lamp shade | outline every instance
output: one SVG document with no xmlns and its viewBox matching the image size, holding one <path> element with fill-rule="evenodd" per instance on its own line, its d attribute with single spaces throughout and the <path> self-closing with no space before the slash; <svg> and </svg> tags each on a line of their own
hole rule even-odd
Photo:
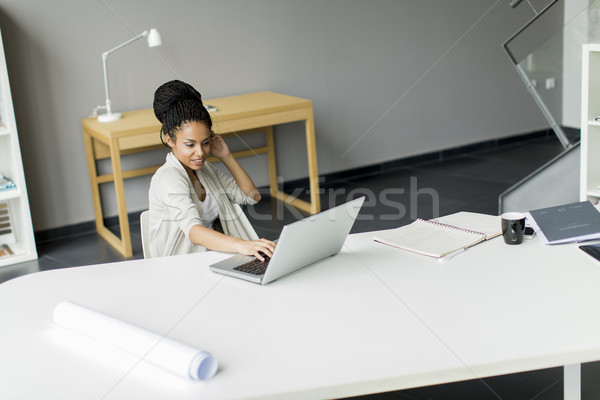
<svg viewBox="0 0 600 400">
<path fill-rule="evenodd" d="M 162 39 L 157 29 L 153 28 L 149 30 L 149 33 L 147 39 L 147 43 L 149 47 L 156 47 L 162 45 Z"/>
</svg>

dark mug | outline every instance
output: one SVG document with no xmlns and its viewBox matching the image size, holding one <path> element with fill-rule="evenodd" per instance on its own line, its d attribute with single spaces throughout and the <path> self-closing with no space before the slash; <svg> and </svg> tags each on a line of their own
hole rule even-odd
<svg viewBox="0 0 600 400">
<path fill-rule="evenodd" d="M 506 244 L 519 244 L 523 242 L 524 231 L 525 227 L 525 215 L 521 213 L 515 212 L 509 212 L 501 215 L 502 233 L 504 240 Z"/>
</svg>

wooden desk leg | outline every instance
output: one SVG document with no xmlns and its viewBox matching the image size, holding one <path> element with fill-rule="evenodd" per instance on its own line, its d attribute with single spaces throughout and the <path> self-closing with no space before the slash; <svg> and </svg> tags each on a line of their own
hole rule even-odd
<svg viewBox="0 0 600 400">
<path fill-rule="evenodd" d="M 309 177 L 309 183 L 311 202 L 311 207 L 310 211 L 312 215 L 321 211 L 319 191 L 319 186 L 317 162 L 316 145 L 314 126 L 314 118 L 312 108 L 310 114 L 305 123 L 306 137 L 308 161 Z"/>
<path fill-rule="evenodd" d="M 268 157 L 269 181 L 270 189 L 270 193 L 271 197 L 277 197 L 278 190 L 277 171 L 275 151 L 274 137 L 273 132 L 273 126 L 265 127 L 266 142 L 268 149 L 267 155 Z"/>
<path fill-rule="evenodd" d="M 319 183 L 317 163 L 316 144 L 314 128 L 314 119 L 311 107 L 308 118 L 305 121 L 305 126 L 307 149 L 308 167 L 309 177 L 310 203 L 292 196 L 278 189 L 277 182 L 274 141 L 272 126 L 266 129 L 267 144 L 269 157 L 269 176 L 271 195 L 300 209 L 311 214 L 315 214 L 321 211 L 319 191 Z"/>
<path fill-rule="evenodd" d="M 95 161 L 93 146 L 93 138 L 88 133 L 84 131 L 84 143 L 86 154 L 90 181 L 93 204 L 95 216 L 95 222 L 97 231 L 100 231 L 104 225 L 99 188 L 98 176 Z"/>
<path fill-rule="evenodd" d="M 118 144 L 116 140 L 110 145 L 113 171 L 119 171 L 116 173 L 113 172 L 119 212 L 119 218 L 121 234 L 121 238 L 119 238 L 108 229 L 104 224 L 104 219 L 100 196 L 99 181 L 97 171 L 93 145 L 93 137 L 84 131 L 84 143 L 86 154 L 90 179 L 91 190 L 95 216 L 95 221 L 97 233 L 119 252 L 126 257 L 132 257 L 132 252 L 128 220 L 127 216 L 123 182 Z"/>
<path fill-rule="evenodd" d="M 131 239 L 130 234 L 125 195 L 119 147 L 118 139 L 112 139 L 110 147 L 111 159 L 118 210 L 121 238 L 119 242 L 119 246 L 114 246 L 126 257 L 132 257 L 132 252 Z"/>
</svg>

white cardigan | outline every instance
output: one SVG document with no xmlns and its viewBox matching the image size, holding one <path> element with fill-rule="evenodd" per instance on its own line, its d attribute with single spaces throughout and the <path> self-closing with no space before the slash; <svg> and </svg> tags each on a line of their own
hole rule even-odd
<svg viewBox="0 0 600 400">
<path fill-rule="evenodd" d="M 165 164 L 160 167 L 152 177 L 149 192 L 149 244 L 151 257 L 158 257 L 206 251 L 205 247 L 193 244 L 189 238 L 189 232 L 194 225 L 203 225 L 201 204 L 195 192 L 191 181 L 182 165 L 173 154 L 168 153 Z M 259 238 L 238 204 L 256 204 L 255 200 L 244 193 L 232 177 L 224 174 L 209 163 L 205 163 L 202 169 L 195 172 L 201 183 L 216 201 L 219 211 L 219 218 L 224 234 L 247 240 Z"/>
</svg>

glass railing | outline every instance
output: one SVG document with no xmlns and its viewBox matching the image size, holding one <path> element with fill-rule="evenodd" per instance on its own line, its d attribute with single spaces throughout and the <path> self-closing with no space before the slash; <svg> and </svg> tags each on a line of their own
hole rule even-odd
<svg viewBox="0 0 600 400">
<path fill-rule="evenodd" d="M 600 42 L 600 0 L 593 1 L 588 5 L 584 2 L 553 0 L 527 24 L 508 40 L 503 45 L 519 74 L 557 136 L 566 149 L 579 141 L 581 118 L 581 64 L 582 44 Z"/>
</svg>

